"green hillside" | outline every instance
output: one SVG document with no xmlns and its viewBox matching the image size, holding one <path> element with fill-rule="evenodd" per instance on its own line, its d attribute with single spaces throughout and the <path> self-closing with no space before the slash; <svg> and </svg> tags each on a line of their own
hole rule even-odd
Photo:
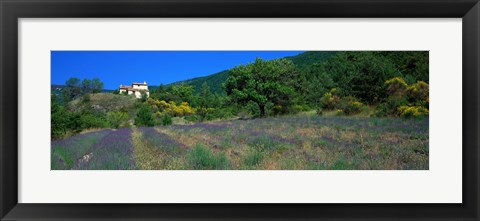
<svg viewBox="0 0 480 221">
<path fill-rule="evenodd" d="M 323 61 L 329 58 L 334 56 L 337 52 L 327 51 L 308 51 L 295 56 L 284 57 L 286 58 L 284 59 L 291 60 L 297 67 L 298 68 L 302 69 L 314 63 L 315 63 Z"/>
<path fill-rule="evenodd" d="M 404 79 L 409 86 L 419 81 L 429 82 L 428 59 L 429 59 L 428 52 L 410 51 L 342 51 L 338 52 L 324 51 L 308 51 L 295 56 L 286 57 L 284 58 L 291 61 L 297 70 L 289 79 L 292 85 L 298 93 L 299 97 L 307 104 L 314 106 L 318 106 L 320 101 L 320 97 L 331 89 L 336 88 L 340 89 L 341 93 L 346 96 L 353 96 L 368 104 L 377 103 L 386 97 L 386 90 L 385 81 L 394 77 L 400 77 Z M 227 95 L 222 86 L 233 69 L 229 69 L 212 75 L 176 82 L 171 85 L 185 84 L 194 86 L 195 93 L 199 93 L 203 83 L 207 84 L 212 92 Z"/>
<path fill-rule="evenodd" d="M 182 81 L 175 82 L 169 85 L 176 85 L 185 84 L 194 86 L 195 92 L 195 93 L 199 93 L 201 88 L 202 84 L 206 82 L 210 89 L 213 93 L 224 94 L 226 93 L 222 87 L 222 83 L 228 78 L 228 70 L 225 70 L 220 72 L 206 76 L 202 77 L 199 77 Z"/>
<path fill-rule="evenodd" d="M 133 96 L 128 96 L 118 95 L 110 93 L 98 93 L 96 94 L 90 94 L 88 102 L 84 102 L 83 98 L 78 98 L 68 103 L 68 110 L 74 112 L 83 112 L 87 111 L 94 112 L 101 112 L 106 113 L 112 111 L 120 111 L 127 112 L 130 116 L 134 116 L 136 113 L 136 109 L 135 102 L 138 100 Z"/>
<path fill-rule="evenodd" d="M 175 82 L 169 85 L 174 85 L 185 84 L 194 86 L 195 91 L 196 93 L 200 92 L 201 87 L 203 83 L 207 83 L 210 89 L 213 93 L 226 94 L 222 87 L 222 83 L 228 78 L 228 74 L 229 70 L 225 70 L 223 71 L 206 76 Z M 303 69 L 308 66 L 314 63 L 320 62 L 333 56 L 337 53 L 336 52 L 324 51 L 308 51 L 295 56 L 285 57 L 285 59 L 291 60 L 299 69 Z"/>
</svg>

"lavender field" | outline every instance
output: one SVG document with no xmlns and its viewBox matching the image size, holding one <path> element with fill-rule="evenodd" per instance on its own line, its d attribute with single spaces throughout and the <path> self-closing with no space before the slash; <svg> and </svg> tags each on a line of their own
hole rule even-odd
<svg viewBox="0 0 480 221">
<path fill-rule="evenodd" d="M 52 141 L 51 162 L 51 170 L 228 170 L 429 170 L 429 144 L 428 119 L 414 121 L 396 118 L 329 117 L 315 116 L 290 116 L 286 117 L 241 120 L 219 121 L 182 125 L 125 128 L 114 130 L 105 130 L 77 135 L 64 140 Z"/>
</svg>

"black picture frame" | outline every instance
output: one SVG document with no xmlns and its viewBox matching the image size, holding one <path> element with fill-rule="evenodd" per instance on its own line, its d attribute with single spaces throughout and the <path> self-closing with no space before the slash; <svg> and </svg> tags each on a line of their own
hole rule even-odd
<svg viewBox="0 0 480 221">
<path fill-rule="evenodd" d="M 480 4 L 475 0 L 299 0 L 243 0 L 119 0 L 115 1 L 99 0 L 0 0 L 1 35 L 0 44 L 1 49 L 0 102 L 1 106 L 0 125 L 0 152 L 1 156 L 0 169 L 0 220 L 95 220 L 100 219 L 121 220 L 184 220 L 188 219 L 207 220 L 211 219 L 250 220 L 292 219 L 305 220 L 367 220 L 371 219 L 408 220 L 479 220 L 479 103 Z M 457 204 L 18 204 L 18 97 L 9 91 L 17 91 L 18 81 L 18 18 L 50 18 L 77 17 L 93 18 L 174 17 L 203 17 L 224 18 L 229 17 L 292 18 L 297 17 L 400 18 L 438 18 L 451 17 L 462 18 L 463 64 L 463 148 L 463 204 Z"/>
</svg>

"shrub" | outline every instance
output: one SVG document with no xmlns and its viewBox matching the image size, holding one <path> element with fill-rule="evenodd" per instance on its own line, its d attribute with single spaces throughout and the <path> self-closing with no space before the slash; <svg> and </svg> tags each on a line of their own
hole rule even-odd
<svg viewBox="0 0 480 221">
<path fill-rule="evenodd" d="M 194 117 L 199 121 L 210 120 L 214 118 L 213 116 L 213 112 L 216 110 L 213 108 L 205 108 L 201 107 L 203 108 L 198 108 L 196 109 L 196 113 L 198 117 Z"/>
<path fill-rule="evenodd" d="M 127 113 L 119 111 L 114 111 L 112 112 L 108 112 L 106 118 L 107 116 L 107 121 L 108 121 L 111 127 L 116 128 L 122 127 L 127 125 L 127 121 L 129 120 L 129 117 Z"/>
<path fill-rule="evenodd" d="M 425 108 L 421 106 L 400 106 L 398 109 L 399 112 L 401 117 L 406 118 L 416 118 L 426 116 L 428 116 L 429 113 L 428 109 Z"/>
<path fill-rule="evenodd" d="M 190 106 L 188 102 L 182 102 L 179 106 L 175 107 L 180 111 L 176 111 L 182 116 L 186 116 L 195 114 L 195 109 Z"/>
<path fill-rule="evenodd" d="M 276 105 L 270 102 L 265 105 L 266 116 L 275 116 L 289 114 L 295 114 L 300 112 L 304 110 L 305 108 L 301 105 L 296 104 L 292 105 L 284 105 L 276 104 Z"/>
<path fill-rule="evenodd" d="M 69 123 L 71 117 L 69 112 L 62 106 L 57 103 L 55 95 L 52 96 L 51 111 L 51 138 L 54 139 L 58 139 L 63 137 L 66 133 L 69 128 L 68 127 Z"/>
<path fill-rule="evenodd" d="M 275 116 L 281 114 L 283 107 L 280 105 L 275 105 L 271 102 L 268 102 L 265 106 L 265 115 L 268 116 Z"/>
<path fill-rule="evenodd" d="M 293 105 L 290 110 L 289 113 L 293 114 L 301 112 L 303 110 L 303 106 L 299 105 Z"/>
<path fill-rule="evenodd" d="M 172 119 L 172 123 L 168 124 L 168 119 L 167 121 L 168 117 L 164 116 L 166 115 L 169 116 L 171 120 L 171 116 L 165 113 L 157 112 L 153 114 L 154 118 L 154 124 L 155 126 L 160 125 L 164 126 L 165 125 L 169 125 L 173 124 L 173 120 Z M 167 119 L 165 119 L 166 117 Z M 165 123 L 164 121 L 165 120 Z"/>
<path fill-rule="evenodd" d="M 82 97 L 81 102 L 84 104 L 88 104 L 90 101 L 90 94 L 84 94 Z"/>
<path fill-rule="evenodd" d="M 80 127 L 76 128 L 71 128 L 77 131 L 80 131 L 84 129 L 93 128 L 106 128 L 109 126 L 108 123 L 104 117 L 97 116 L 92 114 L 84 113 L 79 113 L 80 125 Z"/>
<path fill-rule="evenodd" d="M 152 108 L 153 112 L 158 112 L 156 111 L 165 112 L 175 117 L 189 116 L 194 114 L 196 113 L 196 109 L 190 106 L 188 102 L 183 102 L 179 105 L 178 105 L 173 101 L 167 102 L 163 100 L 158 100 L 150 98 L 149 99 L 148 97 L 147 102 Z"/>
<path fill-rule="evenodd" d="M 166 114 L 161 118 L 162 125 L 166 126 L 167 125 L 171 125 L 172 123 L 172 117 L 170 115 Z"/>
<path fill-rule="evenodd" d="M 140 98 L 141 102 L 146 102 L 148 97 L 147 93 L 145 91 L 141 91 L 141 100 Z"/>
<path fill-rule="evenodd" d="M 375 109 L 375 116 L 378 117 L 382 117 L 387 116 L 389 111 L 388 106 L 386 103 L 382 103 L 378 105 L 377 105 Z"/>
<path fill-rule="evenodd" d="M 230 107 L 224 107 L 222 108 L 218 108 L 214 109 L 210 112 L 209 112 L 207 117 L 209 120 L 214 119 L 224 119 L 229 118 L 235 116 L 234 114 L 236 111 L 234 108 Z"/>
<path fill-rule="evenodd" d="M 336 108 L 337 105 L 340 100 L 340 98 L 337 94 L 337 90 L 334 88 L 329 92 L 325 93 L 320 99 L 320 103 L 321 107 L 328 110 L 332 110 Z"/>
<path fill-rule="evenodd" d="M 154 126 L 154 121 L 150 107 L 146 105 L 142 105 L 136 116 L 135 121 L 135 125 L 140 126 Z"/>
<path fill-rule="evenodd" d="M 360 112 L 363 113 L 367 114 L 365 115 L 368 116 L 372 116 L 374 113 L 371 112 L 371 108 L 367 105 L 362 105 L 361 110 Z"/>
<path fill-rule="evenodd" d="M 345 115 L 349 115 L 356 114 L 361 112 L 364 105 L 355 98 L 350 96 L 348 96 L 341 99 L 338 105 L 338 108 L 342 110 Z"/>
<path fill-rule="evenodd" d="M 247 112 L 249 111 L 241 111 L 237 113 L 237 117 L 240 119 L 249 119 L 251 117 L 249 113 Z"/>
<path fill-rule="evenodd" d="M 400 77 L 395 77 L 393 78 L 388 80 L 384 83 L 387 85 L 387 89 L 388 93 L 392 96 L 402 97 L 405 93 L 405 89 L 406 90 L 408 86 L 404 79 Z"/>
<path fill-rule="evenodd" d="M 232 112 L 233 112 L 231 108 L 227 108 L 196 108 L 196 115 L 185 116 L 185 120 L 186 119 L 193 122 L 198 122 L 207 120 L 219 119 L 223 119 L 227 118 L 232 117 L 234 116 Z"/>
<path fill-rule="evenodd" d="M 398 97 L 392 96 L 385 102 L 378 105 L 376 109 L 376 116 L 380 117 L 385 116 L 400 116 L 399 110 L 398 107 L 408 105 L 408 100 L 404 97 Z"/>
<path fill-rule="evenodd" d="M 342 93 L 341 94 L 342 90 L 338 88 L 332 88 L 330 91 L 331 94 L 335 96 L 339 97 L 343 94 Z"/>
<path fill-rule="evenodd" d="M 408 100 L 413 103 L 417 105 L 425 106 L 428 105 L 429 99 L 429 86 L 426 82 L 422 81 L 418 81 L 418 82 L 414 84 L 407 88 L 407 92 Z"/>
<path fill-rule="evenodd" d="M 344 111 L 340 109 L 339 108 L 336 112 L 337 117 L 338 116 L 342 116 L 345 115 Z"/>
<path fill-rule="evenodd" d="M 184 117 L 185 120 L 191 122 L 200 122 L 201 120 L 199 116 L 197 115 L 190 115 L 192 116 L 188 116 Z"/>
<path fill-rule="evenodd" d="M 429 87 L 427 83 L 423 81 L 419 81 L 416 83 L 409 86 L 403 79 L 399 77 L 395 77 L 385 82 L 388 88 L 387 89 L 390 95 L 384 103 L 379 104 L 376 108 L 376 116 L 398 116 L 406 118 L 416 118 L 416 117 L 428 115 L 429 93 Z"/>
</svg>

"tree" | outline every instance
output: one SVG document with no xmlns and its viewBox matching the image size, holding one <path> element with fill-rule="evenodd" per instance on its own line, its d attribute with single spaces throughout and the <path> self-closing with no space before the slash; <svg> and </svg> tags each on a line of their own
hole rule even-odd
<svg viewBox="0 0 480 221">
<path fill-rule="evenodd" d="M 150 97 L 157 100 L 168 100 L 166 99 L 167 87 L 164 85 L 162 84 L 157 87 L 157 88 L 152 90 L 150 94 Z"/>
<path fill-rule="evenodd" d="M 334 83 L 324 64 L 325 63 L 314 63 L 303 70 L 304 73 L 298 76 L 296 80 L 300 82 L 294 86 L 299 93 L 303 95 L 300 99 L 301 99 L 308 104 L 317 107 L 320 105 L 319 97 L 327 93 L 330 89 L 334 88 Z"/>
<path fill-rule="evenodd" d="M 400 75 L 394 64 L 388 59 L 375 52 L 362 51 L 360 52 L 339 52 L 333 57 L 329 59 L 322 64 L 325 72 L 330 74 L 335 86 L 342 91 L 342 96 L 353 96 L 368 104 L 374 104 L 379 102 L 383 99 L 387 97 L 385 81 L 395 76 Z"/>
<path fill-rule="evenodd" d="M 408 85 L 413 84 L 418 81 L 423 81 L 428 83 L 429 79 L 429 51 L 383 51 L 381 52 L 375 52 L 378 54 L 383 56 L 389 60 L 394 64 L 396 69 L 402 74 Z"/>
<path fill-rule="evenodd" d="M 117 89 L 116 89 L 111 93 L 116 94 L 120 94 L 119 90 Z"/>
<path fill-rule="evenodd" d="M 62 99 L 64 103 L 66 103 L 76 98 L 80 95 L 81 95 L 80 79 L 76 78 L 72 77 L 74 78 L 69 78 L 65 83 L 66 87 L 62 89 Z"/>
<path fill-rule="evenodd" d="M 154 126 L 154 120 L 152 114 L 152 112 L 149 106 L 144 104 L 141 107 L 139 110 L 135 119 L 135 125 L 140 126 Z"/>
<path fill-rule="evenodd" d="M 193 93 L 194 89 L 193 86 L 185 84 L 179 84 L 181 85 L 171 87 L 171 93 L 169 94 L 173 95 L 171 98 L 171 100 L 175 101 L 177 103 L 186 102 L 191 103 L 193 99 Z"/>
<path fill-rule="evenodd" d="M 90 93 L 92 89 L 92 81 L 88 79 L 83 79 L 81 89 L 83 94 L 88 93 Z"/>
<path fill-rule="evenodd" d="M 51 97 L 51 137 L 52 139 L 56 139 L 60 138 L 65 135 L 68 129 L 70 116 L 68 111 L 61 105 L 58 102 L 58 100 L 56 94 L 52 94 Z"/>
<path fill-rule="evenodd" d="M 205 108 L 211 107 L 214 97 L 212 96 L 215 96 L 211 93 L 210 88 L 206 82 L 205 81 L 202 85 L 200 93 L 198 99 L 198 103 L 196 104 L 200 107 Z"/>
<path fill-rule="evenodd" d="M 146 102 L 148 97 L 147 93 L 144 91 L 140 91 L 141 95 L 141 97 L 140 101 L 142 102 Z"/>
<path fill-rule="evenodd" d="M 101 82 L 99 78 L 95 78 L 91 80 L 91 89 L 92 93 L 100 93 L 102 90 L 104 85 L 102 81 Z"/>
<path fill-rule="evenodd" d="M 71 78 L 69 78 L 66 82 L 66 86 L 72 88 L 78 88 L 80 85 L 80 79 L 73 77 Z"/>
<path fill-rule="evenodd" d="M 196 105 L 197 109 L 196 113 L 199 117 L 201 121 L 205 120 L 208 114 L 214 110 L 213 106 L 214 107 L 216 107 L 215 100 L 216 102 L 216 96 L 211 93 L 210 88 L 206 82 L 204 82 L 201 87 L 200 93 L 198 95 L 196 101 Z"/>
<path fill-rule="evenodd" d="M 190 85 L 185 84 L 182 84 L 178 85 L 168 85 L 170 86 L 161 85 L 152 91 L 151 95 L 150 93 L 151 98 L 158 100 L 163 100 L 167 102 L 173 101 L 176 103 L 186 102 L 191 103 L 194 99 L 194 94 L 193 96 L 194 88 L 194 87 Z"/>
<path fill-rule="evenodd" d="M 290 61 L 285 59 L 280 59 L 267 61 L 257 58 L 254 63 L 247 65 L 241 65 L 231 69 L 229 76 L 224 85 L 228 96 L 236 103 L 242 105 L 247 105 L 250 101 L 258 105 L 260 111 L 259 116 L 264 118 L 266 111 L 266 107 L 268 103 L 272 103 L 275 106 L 280 106 L 283 108 L 288 108 L 291 104 L 291 99 L 294 89 L 286 83 L 295 72 L 294 64 Z"/>
<path fill-rule="evenodd" d="M 81 82 L 78 78 L 73 77 L 68 79 L 65 83 L 66 87 L 62 89 L 62 98 L 64 102 L 65 103 L 66 103 L 81 96 L 85 94 L 92 93 L 98 93 L 102 91 L 103 87 L 103 83 L 99 78 L 95 78 L 91 80 L 87 79 L 83 79 Z"/>
</svg>

